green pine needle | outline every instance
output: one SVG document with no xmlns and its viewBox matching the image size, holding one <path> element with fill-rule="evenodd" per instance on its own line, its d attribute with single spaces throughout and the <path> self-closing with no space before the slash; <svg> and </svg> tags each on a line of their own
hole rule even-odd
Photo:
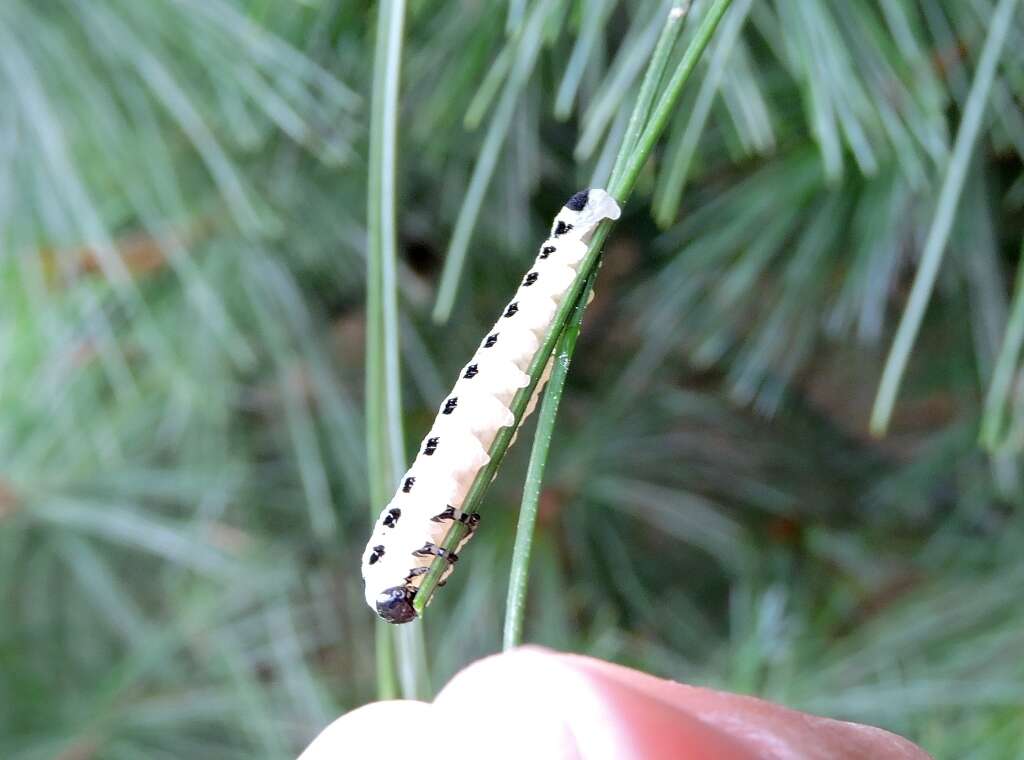
<svg viewBox="0 0 1024 760">
<path fill-rule="evenodd" d="M 870 419 L 870 431 L 877 436 L 884 435 L 888 428 L 899 389 L 934 287 L 955 219 L 966 176 L 981 129 L 985 110 L 995 74 L 1018 0 L 1000 0 L 987 29 L 987 34 L 942 185 L 915 279 L 885 364 Z"/>
</svg>

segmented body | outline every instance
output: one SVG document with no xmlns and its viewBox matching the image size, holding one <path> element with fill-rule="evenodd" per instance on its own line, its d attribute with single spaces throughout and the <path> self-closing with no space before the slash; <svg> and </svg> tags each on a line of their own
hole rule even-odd
<svg viewBox="0 0 1024 760">
<path fill-rule="evenodd" d="M 549 235 L 513 297 L 463 370 L 449 395 L 444 399 L 409 471 L 403 477 L 394 498 L 383 509 L 364 552 L 362 569 L 367 603 L 387 622 L 404 623 L 416 617 L 412 602 L 426 572 L 437 555 L 449 561 L 441 583 L 450 573 L 459 552 L 471 536 L 480 518 L 462 512 L 460 508 L 477 474 L 489 461 L 488 451 L 500 428 L 515 424 L 509 405 L 516 392 L 530 384 L 526 371 L 535 357 L 559 307 L 576 278 L 594 230 L 604 218 L 617 219 L 620 213 L 617 203 L 604 190 L 594 189 L 574 194 L 556 216 Z M 440 547 L 454 521 L 466 523 L 470 529 L 454 554 Z M 525 414 L 532 412 L 532 401 Z"/>
</svg>

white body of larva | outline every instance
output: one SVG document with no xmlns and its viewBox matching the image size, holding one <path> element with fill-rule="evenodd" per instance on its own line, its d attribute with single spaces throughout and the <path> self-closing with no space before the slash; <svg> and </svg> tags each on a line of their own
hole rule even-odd
<svg viewBox="0 0 1024 760">
<path fill-rule="evenodd" d="M 450 573 L 458 554 L 445 552 L 440 546 L 454 521 L 465 522 L 471 529 L 456 551 L 467 542 L 479 518 L 463 513 L 460 508 L 479 470 L 489 462 L 488 451 L 499 429 L 515 423 L 509 405 L 516 393 L 530 383 L 526 371 L 548 331 L 561 302 L 572 285 L 596 227 L 604 219 L 619 219 L 620 207 L 605 190 L 593 189 L 574 194 L 556 216 L 549 235 L 513 297 L 461 373 L 452 391 L 444 401 L 408 472 L 404 475 L 395 496 L 383 509 L 364 552 L 362 568 L 366 601 L 384 620 L 394 623 L 408 622 L 416 616 L 412 601 L 435 556 L 445 557 L 449 563 L 442 580 Z M 525 412 L 530 414 L 536 399 Z"/>
</svg>

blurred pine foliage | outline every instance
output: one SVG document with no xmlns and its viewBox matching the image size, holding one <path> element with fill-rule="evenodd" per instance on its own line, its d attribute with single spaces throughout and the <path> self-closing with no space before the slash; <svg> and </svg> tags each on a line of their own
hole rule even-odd
<svg viewBox="0 0 1024 760">
<path fill-rule="evenodd" d="M 1024 21 L 1015 0 L 735 0 L 607 252 L 565 397 L 546 482 L 526 633 L 528 640 L 613 659 L 669 677 L 762 695 L 805 710 L 883 725 L 918 740 L 937 757 L 1016 758 L 1024 755 L 1019 708 L 1024 699 L 1024 493 L 1021 452 L 1024 447 L 1024 284 L 1019 253 L 1024 224 Z M 4 0 L 0 12 L 0 758 L 288 758 L 337 713 L 373 697 L 373 620 L 362 601 L 358 565 L 369 513 L 362 405 L 367 152 L 375 9 L 339 0 Z M 574 190 L 605 179 L 665 7 L 659 0 L 510 0 L 506 4 L 412 0 L 406 24 L 398 157 L 404 423 L 412 444 L 528 259 L 552 212 Z M 425 624 L 434 682 L 499 645 L 508 560 L 525 448 L 521 445 L 500 476 L 483 530 Z M 930 229 L 947 221 L 952 229 L 886 439 L 866 433 L 874 395 Z M 938 197 L 997 14 L 1012 13 L 953 215 L 937 219 Z"/>
</svg>

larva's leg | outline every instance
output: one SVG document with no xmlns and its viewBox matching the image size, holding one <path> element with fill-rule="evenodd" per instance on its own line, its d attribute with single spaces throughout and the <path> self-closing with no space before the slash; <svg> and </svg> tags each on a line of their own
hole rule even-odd
<svg viewBox="0 0 1024 760">
<path fill-rule="evenodd" d="M 454 520 L 456 511 L 457 511 L 453 506 L 449 505 L 444 511 L 430 518 L 432 522 L 441 522 L 445 520 Z"/>
<path fill-rule="evenodd" d="M 473 537 L 480 520 L 479 515 L 474 514 L 472 515 L 463 515 L 466 519 L 463 523 L 467 525 L 468 530 L 466 534 L 459 542 L 456 548 L 457 553 L 461 553 L 469 542 Z M 438 583 L 438 588 L 445 585 L 454 569 L 453 564 L 449 563 L 445 568 Z"/>
<path fill-rule="evenodd" d="M 480 522 L 480 515 L 475 513 L 468 514 L 461 511 L 452 506 L 448 506 L 443 512 L 430 519 L 434 522 L 440 522 L 448 520 L 466 525 L 471 535 L 475 531 Z"/>
<path fill-rule="evenodd" d="M 554 353 L 552 354 L 547 363 L 524 412 L 523 417 L 524 420 L 532 414 L 538 403 L 541 394 L 549 381 L 555 359 Z"/>
<path fill-rule="evenodd" d="M 555 359 L 553 354 L 549 359 L 523 414 L 522 420 L 525 421 L 533 412 L 539 402 L 540 397 L 550 377 Z M 510 440 L 509 447 L 513 446 L 518 436 L 519 429 L 517 428 Z"/>
<path fill-rule="evenodd" d="M 419 567 L 411 568 L 409 572 L 405 579 L 406 583 L 410 583 L 416 578 L 427 573 L 429 570 L 429 566 Z"/>
<path fill-rule="evenodd" d="M 458 560 L 458 555 L 454 552 L 450 551 L 431 542 L 426 542 L 423 547 L 412 552 L 412 556 L 423 557 L 432 555 L 443 558 L 447 561 L 449 565 L 454 565 Z"/>
</svg>

